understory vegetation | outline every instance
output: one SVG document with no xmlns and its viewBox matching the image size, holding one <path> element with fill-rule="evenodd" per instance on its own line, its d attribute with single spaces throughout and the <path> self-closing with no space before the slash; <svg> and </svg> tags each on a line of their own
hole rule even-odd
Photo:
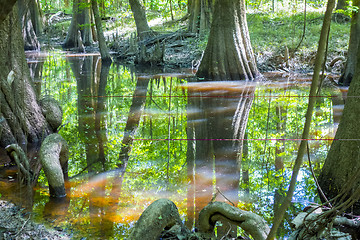
<svg viewBox="0 0 360 240">
<path fill-rule="evenodd" d="M 248 4 L 247 18 L 251 41 L 260 72 L 277 71 L 307 73 L 312 71 L 323 19 L 323 3 L 312 4 L 306 11 L 305 17 L 303 6 L 299 5 L 296 9 L 287 9 L 279 3 L 279 10 L 273 12 L 270 6 L 265 4 L 262 9 L 256 8 L 257 4 Z M 129 42 L 136 36 L 136 27 L 129 7 L 125 2 L 119 9 L 110 9 L 103 18 L 104 22 L 105 37 L 109 46 L 115 56 L 131 47 Z M 207 44 L 208 32 L 203 35 L 198 35 L 183 37 L 179 34 L 178 38 L 161 39 L 166 43 L 165 54 L 165 63 L 173 67 L 196 67 Z M 339 75 L 344 66 L 349 41 L 350 25 L 350 16 L 343 12 L 334 14 L 332 21 L 328 45 L 326 71 Z M 187 15 L 184 3 L 180 4 L 172 14 L 173 20 L 169 10 L 160 4 L 154 4 L 150 2 L 151 9 L 147 9 L 147 16 L 149 24 L 152 30 L 159 34 L 165 34 L 187 32 Z M 71 9 L 64 10 L 52 8 L 45 15 L 50 23 L 45 29 L 46 35 L 41 37 L 43 41 L 50 48 L 60 44 L 64 41 L 71 18 Z M 124 61 L 133 63 L 134 55 Z M 340 60 L 331 63 L 336 57 Z M 123 61 L 123 56 L 118 60 Z"/>
</svg>

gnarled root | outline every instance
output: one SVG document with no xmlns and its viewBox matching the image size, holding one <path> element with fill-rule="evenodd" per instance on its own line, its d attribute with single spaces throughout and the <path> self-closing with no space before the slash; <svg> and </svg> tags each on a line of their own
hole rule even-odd
<svg viewBox="0 0 360 240">
<path fill-rule="evenodd" d="M 69 150 L 68 146 L 65 140 L 60 135 L 55 133 L 50 135 L 46 137 L 41 146 L 40 151 L 39 157 L 46 176 L 48 181 L 50 194 L 53 197 L 62 197 L 66 196 L 64 182 L 68 175 L 67 170 L 68 166 Z"/>
<path fill-rule="evenodd" d="M 290 236 L 289 235 L 289 240 L 317 239 L 338 239 L 342 240 L 353 239 L 358 239 L 359 235 L 358 233 L 360 229 L 360 219 L 349 219 L 345 217 L 337 216 L 338 211 L 330 210 L 323 212 L 321 208 L 306 208 L 305 212 L 299 213 L 293 220 L 290 225 L 294 230 Z"/>
<path fill-rule="evenodd" d="M 8 146 L 7 145 L 6 149 L 10 156 L 16 163 L 20 171 L 19 174 L 21 181 L 26 183 L 27 184 L 31 184 L 32 182 L 32 173 L 30 168 L 29 161 L 25 153 L 21 147 L 16 144 L 12 144 Z"/>
<path fill-rule="evenodd" d="M 42 112 L 46 119 L 46 120 L 49 124 L 54 132 L 56 132 L 60 126 L 62 122 L 63 113 L 60 105 L 58 101 L 53 98 L 49 96 L 44 96 L 39 102 Z"/>
<path fill-rule="evenodd" d="M 141 240 L 145 239 L 150 240 L 158 240 L 161 234 L 164 229 L 173 227 L 176 225 L 180 226 L 181 231 L 185 231 L 190 232 L 182 224 L 178 210 L 175 204 L 171 201 L 167 199 L 159 199 L 154 202 L 145 209 L 136 223 L 134 228 L 128 238 L 130 240 Z"/>
<path fill-rule="evenodd" d="M 270 231 L 270 229 L 264 220 L 257 214 L 239 209 L 228 204 L 223 202 L 214 202 L 210 203 L 201 210 L 199 214 L 199 231 L 203 233 L 208 235 L 210 238 L 214 236 L 214 229 L 216 221 L 227 221 L 240 227 L 247 233 L 252 236 L 256 240 L 265 240 Z"/>
</svg>

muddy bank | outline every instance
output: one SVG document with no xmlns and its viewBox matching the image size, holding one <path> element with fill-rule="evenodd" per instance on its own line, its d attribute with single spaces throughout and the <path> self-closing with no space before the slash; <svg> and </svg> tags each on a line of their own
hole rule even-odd
<svg viewBox="0 0 360 240">
<path fill-rule="evenodd" d="M 0 200 L 0 238 L 5 240 L 10 239 L 14 240 L 31 239 L 46 239 L 51 240 L 70 239 L 70 236 L 63 232 L 58 231 L 54 230 L 48 229 L 43 225 L 35 223 L 31 220 L 31 213 L 27 212 L 11 203 L 6 201 Z"/>
</svg>

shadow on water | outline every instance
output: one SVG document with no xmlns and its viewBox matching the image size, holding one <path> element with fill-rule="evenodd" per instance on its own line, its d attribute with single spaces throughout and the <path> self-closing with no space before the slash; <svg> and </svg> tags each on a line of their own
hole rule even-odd
<svg viewBox="0 0 360 240">
<path fill-rule="evenodd" d="M 154 72 L 130 68 L 115 64 L 103 65 L 98 55 L 78 55 L 63 53 L 43 54 L 39 56 L 27 56 L 38 95 L 52 95 L 61 103 L 64 113 L 64 124 L 60 132 L 70 145 L 69 176 L 73 176 L 67 184 L 67 197 L 60 200 L 50 199 L 43 174 L 39 177 L 39 185 L 33 190 L 20 190 L 16 180 L 16 168 L 12 166 L 4 154 L 0 154 L 0 188 L 1 198 L 8 199 L 26 207 L 33 212 L 33 218 L 37 221 L 70 231 L 74 238 L 105 239 L 109 238 L 120 239 L 126 237 L 143 210 L 153 201 L 160 198 L 168 198 L 175 202 L 187 226 L 191 229 L 196 228 L 198 212 L 211 200 L 225 201 L 238 207 L 259 213 L 268 223 L 272 223 L 273 213 L 284 194 L 290 178 L 292 164 L 299 144 L 308 98 L 309 77 L 301 76 L 265 74 L 265 79 L 260 82 L 239 81 L 235 82 L 195 82 L 191 70 L 183 70 L 172 73 Z M 319 171 L 329 148 L 342 112 L 346 89 L 342 90 L 334 88 L 323 88 L 317 101 L 310 141 L 310 154 L 315 172 Z M 289 219 L 304 206 L 317 202 L 316 188 L 307 165 L 304 164 L 291 208 L 286 218 Z M 229 225 L 220 224 L 217 230 L 218 235 L 229 232 Z M 286 219 L 280 236 L 286 236 L 290 228 Z M 235 236 L 239 232 L 233 229 L 231 235 Z"/>
</svg>

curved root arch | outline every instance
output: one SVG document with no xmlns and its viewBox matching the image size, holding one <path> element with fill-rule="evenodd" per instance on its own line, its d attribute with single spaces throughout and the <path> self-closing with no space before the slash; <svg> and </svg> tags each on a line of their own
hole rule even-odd
<svg viewBox="0 0 360 240">
<path fill-rule="evenodd" d="M 193 239 L 212 239 L 216 236 L 214 234 L 215 223 L 218 221 L 226 221 L 241 227 L 244 231 L 250 235 L 256 240 L 265 240 L 270 230 L 270 229 L 264 220 L 258 215 L 247 211 L 241 210 L 228 204 L 221 202 L 213 202 L 204 207 L 199 214 L 199 230 L 198 237 L 193 236 Z M 159 199 L 151 204 L 142 214 L 136 224 L 128 239 L 135 240 L 142 240 L 145 235 L 147 239 L 158 239 L 165 228 L 168 229 L 179 225 L 181 229 L 180 231 L 181 235 L 187 234 L 191 235 L 190 231 L 185 228 L 181 220 L 176 206 L 172 201 L 165 199 Z"/>
<path fill-rule="evenodd" d="M 134 228 L 128 238 L 130 240 L 143 240 L 145 235 L 147 240 L 155 240 L 159 239 L 162 232 L 165 228 L 170 228 L 176 225 L 181 226 L 182 231 L 188 231 L 183 225 L 179 215 L 178 210 L 175 204 L 171 201 L 167 199 L 159 199 L 154 202 L 147 207 L 141 215 L 136 223 Z"/>
<path fill-rule="evenodd" d="M 199 214 L 199 231 L 205 233 L 213 235 L 214 231 L 215 223 L 218 221 L 227 221 L 238 226 L 244 230 L 248 234 L 252 236 L 255 240 L 259 240 L 266 239 L 270 229 L 264 220 L 258 215 L 254 213 L 247 211 L 242 210 L 223 202 L 214 202 L 210 203 L 201 210 Z"/>
</svg>

